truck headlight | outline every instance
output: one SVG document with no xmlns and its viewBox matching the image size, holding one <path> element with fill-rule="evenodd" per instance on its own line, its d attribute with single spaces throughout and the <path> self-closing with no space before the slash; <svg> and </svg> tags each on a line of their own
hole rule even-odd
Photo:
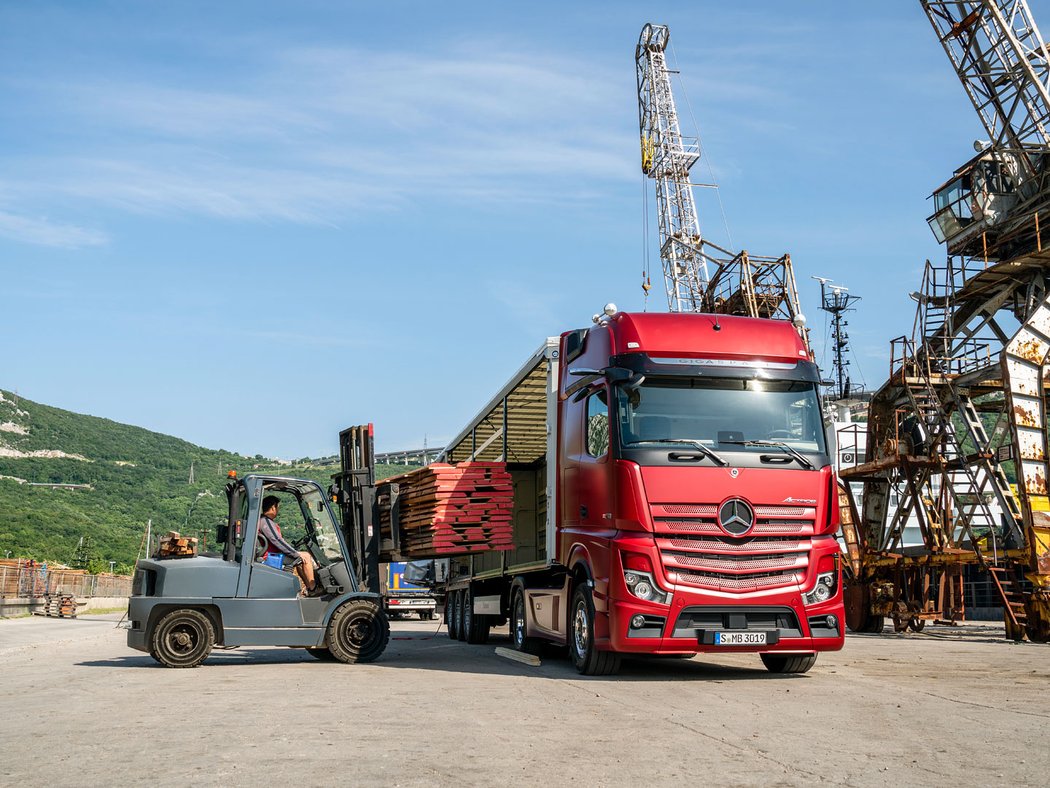
<svg viewBox="0 0 1050 788">
<path fill-rule="evenodd" d="M 816 583 L 811 591 L 803 594 L 804 601 L 808 605 L 813 605 L 825 602 L 834 596 L 836 589 L 836 572 L 818 574 Z"/>
<path fill-rule="evenodd" d="M 628 590 L 632 595 L 642 600 L 666 604 L 670 602 L 671 594 L 660 589 L 651 574 L 635 570 L 627 570 L 624 574 L 624 580 Z"/>
</svg>

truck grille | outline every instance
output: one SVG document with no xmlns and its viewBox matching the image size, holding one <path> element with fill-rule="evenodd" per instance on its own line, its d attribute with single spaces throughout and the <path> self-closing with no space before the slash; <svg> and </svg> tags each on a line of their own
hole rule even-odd
<svg viewBox="0 0 1050 788">
<path fill-rule="evenodd" d="M 754 506 L 756 523 L 746 537 L 734 537 L 725 533 L 717 523 L 717 504 L 652 504 L 651 509 L 664 568 L 672 582 L 714 590 L 743 593 L 797 584 L 803 580 L 808 568 L 811 543 L 809 538 L 814 532 L 816 511 L 814 507 Z"/>
</svg>

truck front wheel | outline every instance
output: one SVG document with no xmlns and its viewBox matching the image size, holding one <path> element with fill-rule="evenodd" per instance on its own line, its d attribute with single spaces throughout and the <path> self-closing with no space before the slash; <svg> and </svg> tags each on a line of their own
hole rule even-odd
<svg viewBox="0 0 1050 788">
<path fill-rule="evenodd" d="M 600 651 L 595 646 L 594 620 L 595 612 L 590 587 L 582 583 L 574 591 L 569 624 L 568 640 L 570 657 L 579 673 L 586 675 L 611 675 L 616 673 L 620 666 L 620 655 L 614 652 Z"/>
<path fill-rule="evenodd" d="M 797 655 L 783 655 L 764 653 L 759 655 L 763 663 L 769 672 L 776 673 L 790 673 L 799 674 L 808 672 L 813 666 L 818 658 L 816 653 Z"/>
<path fill-rule="evenodd" d="M 379 658 L 385 650 L 390 636 L 390 625 L 380 607 L 366 600 L 357 599 L 344 602 L 333 614 L 328 626 L 326 637 L 326 645 L 334 658 L 347 664 L 371 662 Z"/>
<path fill-rule="evenodd" d="M 150 655 L 160 663 L 171 668 L 193 668 L 198 666 L 208 657 L 214 643 L 214 630 L 211 622 L 207 615 L 196 609 L 179 609 L 164 614 L 156 624 L 151 635 Z"/>
</svg>

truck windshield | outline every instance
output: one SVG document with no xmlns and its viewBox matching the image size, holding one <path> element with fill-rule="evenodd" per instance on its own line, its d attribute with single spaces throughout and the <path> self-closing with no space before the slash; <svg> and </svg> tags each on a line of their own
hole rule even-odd
<svg viewBox="0 0 1050 788">
<path fill-rule="evenodd" d="M 656 441 L 662 443 L 678 440 L 688 443 L 698 443 L 722 453 L 729 451 L 769 453 L 772 446 L 780 445 L 796 452 L 825 454 L 826 446 L 816 386 L 812 381 L 726 378 L 662 378 L 650 375 L 641 386 L 633 388 L 619 387 L 616 402 L 620 444 L 626 447 Z"/>
</svg>

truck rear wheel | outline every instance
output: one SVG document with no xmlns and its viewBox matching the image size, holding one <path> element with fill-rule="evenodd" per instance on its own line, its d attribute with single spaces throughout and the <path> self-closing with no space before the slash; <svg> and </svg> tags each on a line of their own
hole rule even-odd
<svg viewBox="0 0 1050 788">
<path fill-rule="evenodd" d="M 512 646 L 518 651 L 535 655 L 541 650 L 539 641 L 526 635 L 525 595 L 523 589 L 518 589 L 513 592 L 509 623 Z"/>
<path fill-rule="evenodd" d="M 445 609 L 445 619 L 449 638 L 453 640 L 457 640 L 459 635 L 458 607 L 459 592 L 451 592 L 446 596 Z"/>
<path fill-rule="evenodd" d="M 199 666 L 209 655 L 214 643 L 214 630 L 210 619 L 203 612 L 193 609 L 178 609 L 164 614 L 154 627 L 151 636 L 150 655 L 160 663 L 171 668 L 193 668 Z"/>
<path fill-rule="evenodd" d="M 761 660 L 769 672 L 776 673 L 787 673 L 800 674 L 808 672 L 813 666 L 818 658 L 816 653 L 797 655 L 789 655 L 767 654 L 760 654 Z"/>
<path fill-rule="evenodd" d="M 435 618 L 435 614 L 433 610 L 420 610 L 418 614 L 421 621 L 422 620 L 431 620 Z"/>
<path fill-rule="evenodd" d="M 466 613 L 468 598 L 468 592 L 465 590 L 456 593 L 456 630 L 457 640 L 465 642 L 467 640 L 466 617 Z"/>
<path fill-rule="evenodd" d="M 489 630 L 488 618 L 483 615 L 477 615 L 473 609 L 474 603 L 473 594 L 467 589 L 463 594 L 463 629 L 465 642 L 472 644 L 482 644 L 488 642 Z"/>
<path fill-rule="evenodd" d="M 345 602 L 335 611 L 329 623 L 326 635 L 326 645 L 334 658 L 347 664 L 371 662 L 379 658 L 385 650 L 390 636 L 390 625 L 380 607 L 368 600 L 358 599 Z"/>
<path fill-rule="evenodd" d="M 572 602 L 568 636 L 570 657 L 578 672 L 585 675 L 611 675 L 616 673 L 620 666 L 620 655 L 614 652 L 600 651 L 595 646 L 594 618 L 595 612 L 590 587 L 582 583 L 575 589 Z"/>
</svg>

